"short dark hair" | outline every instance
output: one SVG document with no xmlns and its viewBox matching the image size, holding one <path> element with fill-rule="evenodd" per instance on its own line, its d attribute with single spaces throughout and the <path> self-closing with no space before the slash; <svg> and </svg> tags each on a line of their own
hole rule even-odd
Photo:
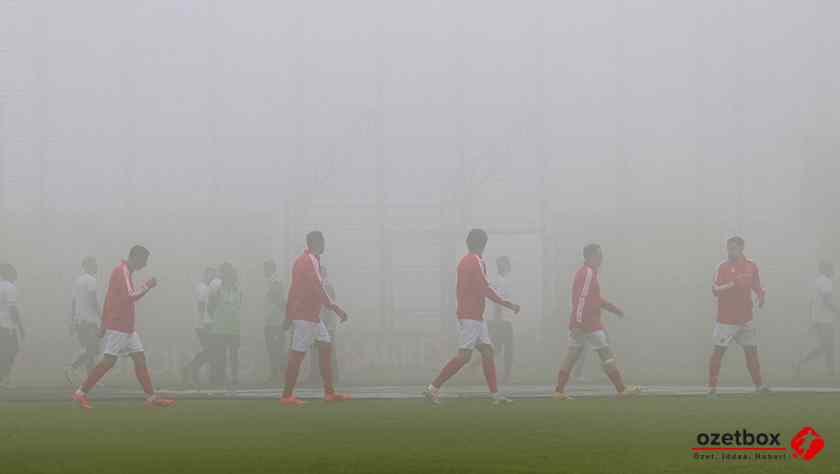
<svg viewBox="0 0 840 474">
<path fill-rule="evenodd" d="M 277 266 L 275 261 L 273 259 L 269 259 L 269 260 L 264 261 L 263 265 L 264 269 L 272 269 L 276 270 Z"/>
<path fill-rule="evenodd" d="M 96 260 L 95 257 L 91 256 L 86 256 L 82 261 L 82 267 L 85 267 L 93 263 L 95 263 Z"/>
<path fill-rule="evenodd" d="M 821 260 L 819 263 L 819 271 L 822 273 L 829 272 L 833 272 L 834 270 L 834 263 L 828 260 Z"/>
<path fill-rule="evenodd" d="M 316 242 L 324 242 L 324 237 L 321 231 L 316 230 L 309 232 L 306 236 L 306 243 L 309 248 Z"/>
<path fill-rule="evenodd" d="M 17 271 L 13 265 L 8 263 L 0 263 L 0 277 L 7 280 L 11 280 L 16 279 L 17 275 Z"/>
<path fill-rule="evenodd" d="M 583 253 L 584 259 L 588 260 L 590 258 L 596 254 L 601 248 L 600 244 L 595 243 L 591 243 L 586 245 L 583 249 Z"/>
<path fill-rule="evenodd" d="M 130 249 L 129 256 L 131 258 L 149 258 L 150 252 L 146 247 L 139 245 L 135 245 Z"/>
<path fill-rule="evenodd" d="M 727 244 L 733 243 L 743 248 L 745 245 L 745 241 L 742 237 L 738 236 L 732 236 L 727 240 Z"/>
<path fill-rule="evenodd" d="M 483 251 L 486 246 L 488 240 L 488 236 L 486 232 L 482 229 L 474 229 L 470 230 L 466 239 L 466 243 L 469 250 L 476 253 Z"/>
<path fill-rule="evenodd" d="M 497 269 L 501 269 L 501 267 L 505 265 L 510 266 L 510 261 L 509 257 L 505 256 L 498 256 L 496 260 Z"/>
</svg>

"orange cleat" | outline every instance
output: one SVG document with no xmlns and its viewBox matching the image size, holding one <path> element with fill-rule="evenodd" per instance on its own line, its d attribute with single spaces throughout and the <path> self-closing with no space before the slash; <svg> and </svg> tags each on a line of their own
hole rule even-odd
<svg viewBox="0 0 840 474">
<path fill-rule="evenodd" d="M 90 402 L 85 393 L 78 389 L 72 396 L 72 400 L 78 402 L 79 406 L 84 409 L 88 410 L 92 408 Z"/>
<path fill-rule="evenodd" d="M 325 395 L 325 401 L 330 402 L 344 401 L 351 400 L 352 396 L 349 394 L 334 393 L 330 393 Z"/>
<path fill-rule="evenodd" d="M 159 407 L 163 408 L 175 406 L 176 402 L 177 401 L 170 399 L 161 398 L 157 396 L 152 396 L 145 401 L 144 404 L 147 407 Z"/>
<path fill-rule="evenodd" d="M 279 403 L 285 406 L 302 406 L 306 404 L 306 402 L 297 398 L 292 395 L 292 396 L 280 398 Z"/>
</svg>

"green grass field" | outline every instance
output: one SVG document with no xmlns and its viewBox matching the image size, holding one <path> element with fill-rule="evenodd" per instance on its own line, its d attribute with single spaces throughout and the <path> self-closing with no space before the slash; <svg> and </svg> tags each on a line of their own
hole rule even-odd
<svg viewBox="0 0 840 474">
<path fill-rule="evenodd" d="M 136 473 L 151 474 L 168 472 L 225 473 L 275 472 L 294 473 L 468 473 L 519 472 L 523 473 L 592 472 L 626 473 L 681 472 L 840 472 L 840 459 L 833 445 L 840 442 L 840 399 L 835 395 L 727 396 L 715 401 L 694 397 L 649 397 L 630 400 L 592 399 L 557 402 L 546 400 L 521 400 L 508 407 L 494 407 L 484 400 L 453 400 L 440 407 L 429 407 L 418 401 L 357 401 L 327 405 L 318 401 L 301 408 L 282 407 L 272 401 L 183 401 L 171 410 L 148 410 L 138 402 L 98 402 L 90 412 L 82 412 L 69 403 L 0 403 L 0 473 Z M 795 459 L 779 461 L 702 461 L 691 458 L 698 432 L 729 432 L 745 428 L 752 432 L 781 432 L 783 445 L 804 425 L 812 425 L 826 440 L 826 449 L 810 463 Z"/>
</svg>

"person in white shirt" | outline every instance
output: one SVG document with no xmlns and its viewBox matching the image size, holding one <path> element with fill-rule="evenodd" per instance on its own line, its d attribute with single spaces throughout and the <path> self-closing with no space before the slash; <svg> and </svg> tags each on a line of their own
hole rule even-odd
<svg viewBox="0 0 840 474">
<path fill-rule="evenodd" d="M 98 335 L 101 318 L 101 308 L 97 293 L 97 280 L 98 264 L 94 257 L 88 256 L 82 262 L 83 272 L 74 282 L 70 316 L 70 334 L 75 334 L 82 350 L 71 365 L 65 368 L 65 375 L 69 383 L 74 386 L 79 386 L 82 370 L 85 375 L 95 366 L 100 352 L 100 340 Z"/>
<path fill-rule="evenodd" d="M 182 377 L 184 384 L 188 384 L 199 385 L 199 374 L 202 367 L 212 362 L 213 358 L 213 351 L 216 349 L 211 332 L 212 318 L 208 308 L 210 293 L 210 284 L 216 279 L 217 273 L 216 269 L 211 267 L 207 267 L 204 272 L 203 279 L 196 284 L 195 293 L 197 316 L 197 322 L 195 331 L 199 341 L 201 349 L 194 357 L 190 363 L 182 370 Z"/>
<path fill-rule="evenodd" d="M 21 343 L 25 336 L 25 330 L 21 318 L 18 302 L 18 294 L 16 284 L 18 276 L 15 267 L 7 263 L 0 263 L 0 387 L 8 387 L 10 374 Z"/>
<path fill-rule="evenodd" d="M 488 322 L 490 336 L 497 355 L 503 354 L 503 368 L 501 380 L 501 384 L 509 384 L 514 357 L 514 329 L 510 318 L 513 313 L 499 304 L 494 304 L 492 317 Z M 493 285 L 499 295 L 506 300 L 513 300 L 509 277 L 512 270 L 512 265 L 509 257 L 501 256 L 496 259 L 497 273 Z"/>
<path fill-rule="evenodd" d="M 804 364 L 820 357 L 825 357 L 826 368 L 831 376 L 835 375 L 835 320 L 840 314 L 840 310 L 833 300 L 833 280 L 835 272 L 833 263 L 823 260 L 819 265 L 819 273 L 815 280 L 810 304 L 811 322 L 811 333 L 817 338 L 817 345 L 795 364 L 795 376 L 798 378 Z"/>
</svg>

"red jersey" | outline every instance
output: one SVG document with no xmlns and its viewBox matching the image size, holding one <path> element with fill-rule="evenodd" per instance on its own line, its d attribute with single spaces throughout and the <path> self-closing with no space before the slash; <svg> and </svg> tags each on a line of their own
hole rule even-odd
<svg viewBox="0 0 840 474">
<path fill-rule="evenodd" d="M 612 312 L 619 312 L 618 308 L 603 298 L 601 292 L 597 269 L 585 264 L 574 275 L 572 290 L 572 310 L 569 327 L 571 329 L 581 329 L 587 332 L 593 332 L 603 329 L 601 317 L 603 307 Z"/>
<path fill-rule="evenodd" d="M 306 249 L 302 255 L 297 257 L 293 265 L 292 278 L 288 293 L 286 312 L 287 320 L 302 320 L 314 322 L 321 322 L 320 315 L 323 306 L 335 311 L 336 306 L 325 290 L 320 273 L 320 261 L 318 257 Z"/>
<path fill-rule="evenodd" d="M 145 295 L 148 290 L 144 285 L 138 291 L 134 287 L 132 279 L 132 272 L 129 268 L 127 262 L 123 260 L 111 273 L 109 283 L 102 314 L 102 324 L 105 329 L 128 333 L 133 333 L 135 329 L 135 302 Z"/>
<path fill-rule="evenodd" d="M 482 320 L 485 309 L 485 299 L 488 298 L 499 305 L 506 301 L 489 285 L 486 273 L 486 267 L 481 257 L 474 253 L 469 253 L 460 260 L 457 269 L 457 282 L 456 286 L 457 304 L 456 312 L 458 319 Z"/>
<path fill-rule="evenodd" d="M 716 271 L 713 283 L 713 294 L 718 298 L 718 310 L 717 321 L 724 324 L 734 324 L 738 325 L 748 323 L 753 317 L 753 307 L 752 292 L 762 298 L 765 292 L 761 285 L 758 267 L 754 262 L 746 258 L 741 258 L 732 263 L 728 260 L 721 263 Z M 734 283 L 734 286 L 728 287 L 726 286 Z"/>
</svg>

